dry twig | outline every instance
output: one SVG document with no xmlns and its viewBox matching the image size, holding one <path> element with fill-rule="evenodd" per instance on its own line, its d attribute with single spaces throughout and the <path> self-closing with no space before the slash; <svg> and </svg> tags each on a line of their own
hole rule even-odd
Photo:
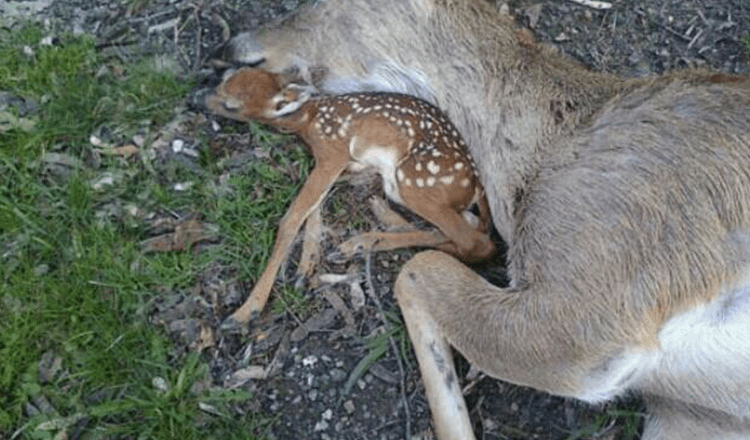
<svg viewBox="0 0 750 440">
<path fill-rule="evenodd" d="M 408 440 L 411 438 L 411 432 L 410 411 L 405 390 L 405 373 L 394 338 L 389 336 L 389 341 L 395 357 L 399 369 L 401 386 L 401 397 L 403 404 L 405 416 L 405 439 Z M 371 265 L 372 255 L 372 251 L 368 250 L 365 255 L 366 289 L 368 293 L 375 303 L 378 309 L 381 319 L 386 323 L 386 319 L 382 305 L 376 294 L 372 280 Z"/>
<path fill-rule="evenodd" d="M 600 1 L 590 0 L 568 0 L 575 3 L 585 6 L 600 10 L 605 9 L 609 9 L 612 7 L 612 3 Z"/>
</svg>

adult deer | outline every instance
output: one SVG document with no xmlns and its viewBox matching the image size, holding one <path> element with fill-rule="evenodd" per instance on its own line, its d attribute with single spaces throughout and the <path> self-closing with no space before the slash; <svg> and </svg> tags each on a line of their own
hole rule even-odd
<svg viewBox="0 0 750 440">
<path fill-rule="evenodd" d="M 535 43 L 526 31 L 518 30 L 482 0 L 328 0 L 305 8 L 295 16 L 260 32 L 236 37 L 227 48 L 232 62 L 254 64 L 273 72 L 295 71 L 312 80 L 323 92 L 390 91 L 415 95 L 444 109 L 465 138 L 486 190 L 494 223 L 509 247 L 508 266 L 511 284 L 507 289 L 492 286 L 455 259 L 436 250 L 419 254 L 404 267 L 395 285 L 396 294 L 416 351 L 440 440 L 473 438 L 451 357 L 450 344 L 486 373 L 503 380 L 591 402 L 605 401 L 632 389 L 645 395 L 650 415 L 643 434 L 645 439 L 750 439 L 750 82 L 747 78 L 693 70 L 633 81 L 590 71 Z"/>
</svg>

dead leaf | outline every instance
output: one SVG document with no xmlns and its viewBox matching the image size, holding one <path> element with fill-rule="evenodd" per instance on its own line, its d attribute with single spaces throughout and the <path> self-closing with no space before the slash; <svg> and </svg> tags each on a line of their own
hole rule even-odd
<svg viewBox="0 0 750 440">
<path fill-rule="evenodd" d="M 236 371 L 226 378 L 224 385 L 226 388 L 233 389 L 240 387 L 250 380 L 256 380 L 264 378 L 265 368 L 257 365 L 252 365 Z"/>
<path fill-rule="evenodd" d="M 209 326 L 202 322 L 200 324 L 200 333 L 194 342 L 190 344 L 190 348 L 201 353 L 204 349 L 215 346 L 215 340 L 213 328 Z"/>
<path fill-rule="evenodd" d="M 114 154 L 121 156 L 127 159 L 139 153 L 140 149 L 136 145 L 132 144 L 128 144 L 123 146 L 117 147 L 113 149 Z"/>
<path fill-rule="evenodd" d="M 173 233 L 169 233 L 148 239 L 141 242 L 141 247 L 144 252 L 162 252 L 181 251 L 192 248 L 193 245 L 199 242 L 215 238 L 215 234 L 218 229 L 215 225 L 204 223 L 195 219 L 191 219 L 176 225 Z"/>
<path fill-rule="evenodd" d="M 326 309 L 312 316 L 293 331 L 290 338 L 292 342 L 298 342 L 306 338 L 310 332 L 319 331 L 328 329 L 334 325 L 338 312 L 334 309 Z"/>
</svg>

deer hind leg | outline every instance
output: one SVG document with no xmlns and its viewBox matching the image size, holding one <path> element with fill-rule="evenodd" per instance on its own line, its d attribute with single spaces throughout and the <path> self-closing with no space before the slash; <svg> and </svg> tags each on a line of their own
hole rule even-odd
<svg viewBox="0 0 750 440">
<path fill-rule="evenodd" d="M 642 440 L 746 440 L 750 439 L 750 420 L 732 416 L 722 412 L 659 397 L 647 396 L 647 403 L 648 414 Z"/>
<path fill-rule="evenodd" d="M 421 284 L 413 276 L 412 270 L 419 270 L 419 267 L 432 267 L 430 256 L 440 256 L 437 252 L 418 254 L 419 266 L 415 268 L 414 260 L 410 261 L 399 275 L 395 287 L 396 296 L 411 340 L 415 350 L 438 439 L 443 440 L 475 440 L 467 408 L 453 363 L 451 350 L 447 341 L 447 337 L 424 303 L 422 291 L 429 287 Z M 438 262 L 434 262 L 433 270 L 440 270 L 449 273 L 460 270 L 460 264 L 455 260 L 440 257 Z M 446 262 L 452 262 L 456 267 L 445 267 Z"/>
<path fill-rule="evenodd" d="M 225 329 L 232 329 L 248 323 L 253 318 L 261 312 L 267 302 L 277 274 L 291 247 L 294 239 L 302 225 L 312 211 L 316 209 L 326 196 L 330 189 L 346 166 L 346 162 L 339 164 L 320 164 L 314 168 L 303 185 L 299 194 L 281 220 L 274 248 L 267 266 L 244 304 L 229 317 L 225 321 L 221 327 Z"/>
</svg>

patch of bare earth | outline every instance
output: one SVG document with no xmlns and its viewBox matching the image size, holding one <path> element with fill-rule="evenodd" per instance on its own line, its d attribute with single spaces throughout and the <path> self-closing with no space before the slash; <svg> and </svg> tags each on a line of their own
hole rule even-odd
<svg viewBox="0 0 750 440">
<path fill-rule="evenodd" d="M 428 409 L 413 353 L 398 357 L 392 348 L 404 338 L 397 328 L 383 355 L 358 378 L 356 368 L 372 349 L 362 342 L 398 325 L 382 315 L 397 312 L 391 287 L 400 266 L 413 254 L 408 251 L 374 254 L 369 269 L 361 257 L 343 266 L 322 261 L 304 293 L 313 300 L 301 311 L 292 308 L 278 315 L 266 312 L 247 334 L 223 334 L 218 327 L 222 319 L 243 300 L 252 286 L 251 280 L 238 279 L 232 270 L 217 263 L 198 276 L 191 291 L 164 291 L 151 310 L 153 325 L 162 325 L 173 335 L 178 348 L 175 357 L 189 350 L 200 350 L 211 365 L 211 385 L 252 390 L 254 399 L 238 405 L 242 411 L 261 411 L 279 417 L 271 435 L 279 439 L 404 439 L 408 432 L 420 438 L 432 438 Z M 505 5 L 521 25 L 531 27 L 538 37 L 591 67 L 628 76 L 639 76 L 682 67 L 711 67 L 727 72 L 748 73 L 749 4 L 747 0 L 693 0 L 613 1 L 611 10 L 599 11 L 568 1 L 516 1 Z M 298 0 L 275 1 L 253 0 L 202 1 L 172 0 L 134 1 L 55 0 L 38 15 L 46 21 L 50 34 L 62 31 L 86 32 L 96 36 L 101 52 L 127 61 L 149 57 L 184 76 L 209 74 L 203 63 L 218 45 L 240 31 L 247 30 L 298 8 Z M 459 359 L 466 397 L 480 439 L 561 439 L 590 427 L 592 431 L 578 438 L 624 438 L 623 419 L 603 417 L 611 406 L 598 408 L 493 380 L 473 372 Z M 186 109 L 182 119 L 163 134 L 164 147 L 156 166 L 179 160 L 199 168 L 198 155 L 185 153 L 206 151 L 231 162 L 266 160 L 249 135 L 226 134 L 220 129 L 230 123 Z M 357 231 L 378 227 L 365 202 L 370 193 L 382 193 L 376 185 L 356 186 L 339 184 L 323 210 L 323 223 L 330 230 L 323 247 L 324 258 L 334 245 Z M 199 253 L 206 246 L 221 246 L 221 235 L 189 213 L 176 213 L 172 223 L 151 224 L 146 251 L 176 251 L 188 247 Z M 293 284 L 297 252 L 282 275 L 282 283 Z M 344 274 L 339 284 L 320 283 L 321 274 Z M 638 401 L 615 404 L 637 412 Z M 188 150 L 174 148 L 173 140 L 181 139 Z M 499 281 L 503 274 L 480 268 Z M 208 145 L 197 141 L 200 133 L 210 139 Z"/>
</svg>

